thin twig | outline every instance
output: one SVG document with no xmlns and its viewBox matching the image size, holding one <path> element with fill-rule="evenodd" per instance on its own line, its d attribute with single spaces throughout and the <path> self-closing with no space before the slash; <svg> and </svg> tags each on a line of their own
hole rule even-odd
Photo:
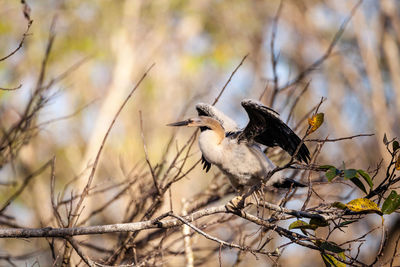
<svg viewBox="0 0 400 267">
<path fill-rule="evenodd" d="M 22 86 L 22 84 L 21 84 L 16 87 L 12 88 L 8 88 L 0 87 L 0 90 L 7 91 L 14 91 L 20 89 Z"/>
<path fill-rule="evenodd" d="M 230 82 L 232 78 L 236 72 L 240 67 L 248 56 L 250 54 L 248 54 L 244 56 L 237 67 L 234 70 L 231 74 L 229 78 L 218 95 L 215 99 L 213 103 L 211 104 L 214 106 L 216 104 L 223 93 L 225 89 Z"/>
<path fill-rule="evenodd" d="M 395 243 L 395 245 L 392 257 L 390 263 L 390 267 L 394 266 L 393 265 L 394 260 L 396 256 L 398 246 L 400 239 L 400 235 L 399 235 Z"/>
<path fill-rule="evenodd" d="M 145 155 L 145 159 L 148 166 L 150 170 L 151 175 L 153 180 L 154 186 L 158 195 L 162 195 L 161 194 L 160 188 L 157 181 L 157 176 L 156 178 L 154 170 L 151 164 L 149 159 L 148 154 L 147 148 L 144 136 L 143 122 L 142 115 L 141 111 L 139 111 L 140 125 L 142 142 Z"/>
<path fill-rule="evenodd" d="M 20 41 L 18 46 L 12 52 L 5 56 L 1 58 L 0 57 L 0 61 L 3 61 L 7 59 L 13 55 L 19 50 L 21 49 L 26 38 L 29 34 L 28 33 L 33 21 L 31 19 L 28 23 L 27 28 L 24 33 Z"/>
<path fill-rule="evenodd" d="M 179 220 L 181 223 L 186 225 L 193 229 L 195 231 L 203 236 L 208 239 L 218 243 L 221 245 L 226 246 L 232 248 L 236 248 L 241 250 L 255 252 L 264 254 L 268 255 L 272 255 L 272 253 L 258 251 L 254 251 L 254 250 L 248 247 L 243 247 L 239 245 L 233 243 L 229 243 L 220 239 L 210 235 L 206 233 L 197 227 L 187 221 L 183 218 L 177 215 L 173 214 L 169 214 L 169 216 L 173 217 Z"/>
<path fill-rule="evenodd" d="M 359 135 L 355 135 L 346 137 L 331 139 L 306 139 L 305 142 L 319 142 L 323 143 L 330 142 L 335 142 L 339 141 L 352 139 L 358 137 L 370 136 L 374 136 L 376 134 L 357 134 Z"/>
<path fill-rule="evenodd" d="M 133 94 L 142 82 L 149 72 L 154 66 L 154 62 L 144 73 L 137 83 L 125 99 L 116 113 L 103 139 L 99 149 L 98 151 L 89 176 L 88 181 L 82 193 L 78 203 L 75 208 L 74 213 L 75 214 L 77 214 L 83 202 L 83 201 L 87 195 L 95 174 L 100 158 L 100 156 L 104 147 L 106 141 L 119 115 Z"/>
<path fill-rule="evenodd" d="M 80 257 L 88 266 L 92 267 L 96 267 L 96 266 L 95 262 L 90 259 L 90 258 L 85 255 L 75 240 L 71 237 L 68 236 L 64 238 L 69 242 L 76 252 Z"/>
<path fill-rule="evenodd" d="M 319 58 L 315 61 L 303 71 L 297 75 L 294 79 L 288 82 L 284 87 L 280 88 L 279 89 L 280 92 L 286 89 L 299 82 L 311 72 L 314 70 L 326 60 L 331 54 L 334 48 L 340 39 L 344 32 L 347 26 L 351 19 L 354 15 L 356 11 L 363 1 L 364 0 L 359 0 L 355 6 L 352 9 L 350 13 L 346 19 L 344 20 L 339 29 L 335 34 L 325 53 Z"/>
<path fill-rule="evenodd" d="M 6 208 L 22 193 L 32 179 L 42 173 L 47 167 L 51 165 L 52 160 L 47 161 L 44 165 L 34 172 L 29 175 L 24 179 L 22 184 L 12 196 L 10 196 L 0 210 L 0 214 L 3 213 Z"/>
<path fill-rule="evenodd" d="M 59 227 L 64 227 L 67 225 L 64 225 L 59 212 L 58 211 L 57 205 L 56 205 L 54 197 L 55 179 L 55 167 L 56 157 L 54 156 L 51 161 L 51 167 L 50 186 L 50 194 L 51 202 L 53 210 L 53 213 L 56 218 L 57 223 Z"/>
<path fill-rule="evenodd" d="M 270 107 L 273 107 L 274 102 L 277 94 L 279 91 L 279 78 L 277 72 L 277 66 L 279 55 L 275 57 L 275 44 L 276 36 L 277 32 L 278 22 L 281 12 L 283 5 L 283 1 L 281 0 L 277 11 L 272 23 L 272 33 L 270 45 L 271 55 L 271 62 L 273 74 L 273 82 L 274 84 L 272 93 L 269 104 Z"/>
</svg>

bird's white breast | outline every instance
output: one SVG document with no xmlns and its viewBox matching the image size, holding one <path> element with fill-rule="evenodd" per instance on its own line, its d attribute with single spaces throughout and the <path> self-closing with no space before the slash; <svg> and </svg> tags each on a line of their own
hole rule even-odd
<svg viewBox="0 0 400 267">
<path fill-rule="evenodd" d="M 201 149 L 203 155 L 206 159 L 209 162 L 217 165 L 221 160 L 222 151 L 221 142 L 220 138 L 216 132 L 210 130 L 206 130 L 202 132 L 201 131 L 199 138 L 199 143 L 200 151 Z"/>
<path fill-rule="evenodd" d="M 219 167 L 220 170 L 227 175 L 233 185 L 237 187 L 240 185 L 252 185 L 260 181 L 274 166 L 265 155 L 258 146 L 245 143 L 237 143 L 237 139 L 225 138 L 220 142 L 216 133 L 209 130 L 201 132 L 199 139 L 200 148 L 207 161 Z"/>
</svg>

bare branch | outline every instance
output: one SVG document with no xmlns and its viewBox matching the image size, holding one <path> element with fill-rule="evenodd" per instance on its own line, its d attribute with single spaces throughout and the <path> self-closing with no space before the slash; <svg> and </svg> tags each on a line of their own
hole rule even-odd
<svg viewBox="0 0 400 267">
<path fill-rule="evenodd" d="M 110 133 L 112 128 L 116 121 L 119 115 L 133 94 L 147 75 L 149 71 L 153 68 L 155 64 L 153 63 L 144 73 L 137 83 L 133 88 L 124 101 L 121 105 L 114 117 L 103 139 L 99 149 L 98 151 L 89 176 L 88 181 L 83 191 L 78 203 L 75 208 L 74 213 L 75 214 L 77 214 L 83 202 L 83 201 L 87 195 L 95 174 L 102 150 L 103 150 L 105 143 Z"/>
<path fill-rule="evenodd" d="M 364 0 L 359 0 L 355 6 L 353 8 L 348 16 L 341 25 L 339 29 L 335 34 L 332 40 L 325 53 L 304 70 L 300 73 L 292 80 L 287 83 L 284 87 L 280 88 L 279 87 L 279 92 L 281 92 L 286 89 L 299 82 L 310 73 L 323 63 L 331 54 L 334 48 L 340 39 L 344 32 L 348 24 L 363 1 Z"/>
<path fill-rule="evenodd" d="M 358 137 L 370 136 L 374 136 L 376 134 L 357 134 L 359 135 L 355 135 L 346 137 L 337 138 L 333 139 L 306 139 L 305 142 L 318 142 L 322 143 L 331 142 L 335 142 L 345 140 L 349 140 Z"/>
<path fill-rule="evenodd" d="M 213 103 L 212 102 L 213 107 L 218 101 L 221 96 L 225 90 L 225 89 L 230 82 L 232 78 L 236 72 L 240 67 L 248 56 L 248 54 L 244 56 L 237 67 L 234 70 L 231 74 L 229 78 L 218 95 L 215 99 Z"/>
<path fill-rule="evenodd" d="M 95 262 L 94 262 L 85 255 L 75 240 L 71 237 L 68 236 L 64 238 L 69 242 L 76 252 L 87 265 L 91 267 L 96 267 L 96 266 Z"/>
<path fill-rule="evenodd" d="M 44 165 L 34 172 L 29 175 L 24 179 L 22 184 L 12 196 L 8 198 L 8 200 L 3 205 L 1 209 L 0 207 L 0 214 L 3 213 L 8 206 L 22 193 L 32 179 L 42 173 L 47 167 L 51 165 L 52 160 L 47 161 Z"/>
<path fill-rule="evenodd" d="M 142 115 L 141 111 L 139 111 L 140 123 L 141 135 L 145 157 L 146 161 L 151 173 L 154 185 L 154 186 L 156 189 L 158 195 L 162 194 L 161 193 L 157 180 L 157 178 L 155 175 L 154 170 L 150 162 L 148 155 L 147 147 L 145 141 L 144 137 L 143 122 Z"/>
<path fill-rule="evenodd" d="M 28 23 L 27 28 L 24 33 L 20 41 L 18 46 L 12 52 L 5 56 L 1 58 L 0 57 L 0 61 L 3 61 L 7 59 L 13 55 L 19 50 L 21 49 L 26 38 L 29 34 L 28 33 L 33 21 L 31 19 Z"/>
</svg>

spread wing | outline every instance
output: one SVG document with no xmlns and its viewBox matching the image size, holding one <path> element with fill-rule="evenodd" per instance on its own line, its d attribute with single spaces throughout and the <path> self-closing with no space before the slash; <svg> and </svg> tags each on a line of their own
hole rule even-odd
<svg viewBox="0 0 400 267">
<path fill-rule="evenodd" d="M 239 128 L 237 124 L 229 117 L 219 110 L 213 106 L 205 103 L 199 103 L 195 106 L 199 116 L 207 116 L 215 119 L 220 122 L 226 133 L 227 132 L 234 132 L 239 130 Z M 203 168 L 207 173 L 210 169 L 212 164 L 207 161 L 203 155 L 201 160 L 203 165 Z M 200 130 L 203 131 L 207 129 L 206 127 L 200 127 Z"/>
<path fill-rule="evenodd" d="M 279 118 L 279 114 L 273 110 L 265 106 L 260 102 L 252 100 L 243 100 L 241 103 L 248 114 L 249 122 L 240 135 L 239 140 L 254 141 L 270 147 L 279 146 L 291 155 L 293 155 L 301 142 L 301 139 Z M 296 156 L 297 160 L 307 163 L 310 158 L 310 154 L 308 149 L 305 144 L 302 144 Z"/>
</svg>

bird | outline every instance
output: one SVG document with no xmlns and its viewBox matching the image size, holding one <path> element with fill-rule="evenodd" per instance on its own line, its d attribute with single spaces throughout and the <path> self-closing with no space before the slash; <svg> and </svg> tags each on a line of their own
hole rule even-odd
<svg viewBox="0 0 400 267">
<path fill-rule="evenodd" d="M 168 126 L 178 126 L 199 127 L 201 132 L 198 141 L 202 156 L 203 169 L 208 172 L 213 164 L 217 166 L 228 178 L 234 188 L 243 193 L 245 188 L 260 186 L 263 182 L 267 185 L 276 185 L 276 187 L 295 186 L 305 186 L 302 184 L 290 179 L 285 178 L 280 175 L 269 176 L 269 172 L 273 170 L 276 166 L 271 162 L 262 150 L 262 146 L 272 147 L 278 146 L 287 152 L 296 159 L 307 164 L 310 159 L 310 153 L 307 147 L 290 127 L 281 120 L 278 113 L 257 100 L 245 99 L 240 102 L 247 113 L 249 118 L 248 124 L 241 130 L 235 121 L 213 106 L 205 103 L 200 103 L 196 105 L 198 116 L 177 122 L 168 124 Z"/>
</svg>

